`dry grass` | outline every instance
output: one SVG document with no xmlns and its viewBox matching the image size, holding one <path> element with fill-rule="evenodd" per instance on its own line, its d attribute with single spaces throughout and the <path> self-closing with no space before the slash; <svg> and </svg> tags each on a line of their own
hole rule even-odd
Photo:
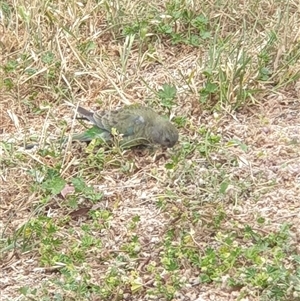
<svg viewBox="0 0 300 301">
<path fill-rule="evenodd" d="M 299 4 L 295 1 L 178 1 L 162 2 L 126 1 L 17 1 L 0 1 L 1 92 L 1 167 L 0 206 L 1 292 L 3 300 L 202 300 L 300 300 L 299 242 L 300 196 L 300 178 L 299 27 Z M 93 109 L 111 108 L 130 103 L 141 103 L 172 116 L 180 131 L 180 141 L 174 148 L 162 154 L 159 150 L 137 149 L 122 151 L 116 147 L 100 149 L 78 143 L 62 147 L 52 142 L 65 134 L 80 131 L 82 127 L 75 119 L 74 109 L 78 104 Z M 160 99 L 157 92 L 165 83 L 177 88 L 176 98 L 168 101 Z M 21 145 L 30 141 L 39 141 L 39 149 L 25 150 Z"/>
</svg>

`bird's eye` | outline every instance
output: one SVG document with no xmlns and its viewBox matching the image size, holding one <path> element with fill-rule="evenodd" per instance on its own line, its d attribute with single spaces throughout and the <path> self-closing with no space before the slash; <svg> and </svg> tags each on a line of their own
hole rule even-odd
<svg viewBox="0 0 300 301">
<path fill-rule="evenodd" d="M 165 138 L 165 141 L 168 145 L 170 143 L 170 139 L 169 138 Z"/>
</svg>

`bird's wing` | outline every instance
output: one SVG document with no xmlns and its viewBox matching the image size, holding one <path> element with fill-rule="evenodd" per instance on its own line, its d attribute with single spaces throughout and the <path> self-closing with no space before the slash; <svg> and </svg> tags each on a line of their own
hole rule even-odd
<svg viewBox="0 0 300 301">
<path fill-rule="evenodd" d="M 101 120 L 104 128 L 110 132 L 114 128 L 121 134 L 125 137 L 133 135 L 142 128 L 145 124 L 145 118 L 138 112 L 136 112 L 133 110 L 120 109 L 120 110 L 106 112 L 105 114 L 101 116 Z M 96 113 L 94 115 L 94 119 L 97 120 Z"/>
<path fill-rule="evenodd" d="M 118 110 L 106 111 L 102 111 L 92 112 L 85 109 L 81 107 L 78 107 L 78 113 L 82 115 L 86 119 L 101 129 L 111 132 L 112 128 L 114 128 L 121 134 L 125 137 L 131 136 L 138 132 L 142 131 L 143 128 L 146 123 L 147 116 L 146 111 L 144 112 L 137 106 L 129 106 Z"/>
</svg>

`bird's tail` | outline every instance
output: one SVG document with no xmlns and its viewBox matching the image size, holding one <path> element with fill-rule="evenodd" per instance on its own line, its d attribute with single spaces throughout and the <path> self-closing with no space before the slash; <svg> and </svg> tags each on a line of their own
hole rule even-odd
<svg viewBox="0 0 300 301">
<path fill-rule="evenodd" d="M 101 139 L 105 142 L 111 141 L 112 138 L 110 133 L 96 126 L 91 127 L 93 128 L 88 129 L 83 132 L 78 134 L 74 134 L 72 137 L 72 141 L 78 141 L 87 142 L 91 141 L 95 139 Z"/>
<path fill-rule="evenodd" d="M 110 133 L 96 126 L 92 126 L 92 127 L 88 129 L 81 133 L 75 134 L 72 135 L 71 140 L 72 141 L 89 142 L 95 139 L 99 139 L 103 141 L 104 143 L 109 142 L 113 139 Z M 69 138 L 68 136 L 65 136 L 55 141 L 55 143 L 59 143 L 62 146 L 66 144 L 68 142 Z M 39 142 L 34 144 L 27 144 L 25 145 L 25 149 L 31 149 L 37 146 L 39 146 Z M 50 143 L 46 143 L 47 146 Z M 19 145 L 22 146 L 24 145 Z"/>
<path fill-rule="evenodd" d="M 84 119 L 88 120 L 94 124 L 96 124 L 96 122 L 94 118 L 94 113 L 90 111 L 85 109 L 85 108 L 79 106 L 77 110 L 78 113 L 83 116 Z"/>
</svg>

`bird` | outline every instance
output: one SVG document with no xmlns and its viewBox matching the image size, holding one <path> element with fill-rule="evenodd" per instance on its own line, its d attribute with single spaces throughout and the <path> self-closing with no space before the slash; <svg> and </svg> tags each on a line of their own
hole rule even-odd
<svg viewBox="0 0 300 301">
<path fill-rule="evenodd" d="M 124 147 L 130 147 L 140 145 L 158 144 L 166 148 L 171 148 L 177 143 L 179 135 L 176 127 L 168 120 L 154 111 L 153 109 L 139 104 L 135 104 L 131 105 L 127 105 L 118 109 L 112 110 L 106 110 L 93 112 L 79 106 L 76 111 L 83 117 L 78 118 L 90 121 L 94 125 L 91 131 L 94 138 L 101 138 L 105 141 L 112 141 L 116 132 L 121 135 L 120 145 Z M 74 136 L 73 140 L 79 140 L 84 141 L 92 140 L 89 134 L 79 134 L 78 137 Z"/>
</svg>

